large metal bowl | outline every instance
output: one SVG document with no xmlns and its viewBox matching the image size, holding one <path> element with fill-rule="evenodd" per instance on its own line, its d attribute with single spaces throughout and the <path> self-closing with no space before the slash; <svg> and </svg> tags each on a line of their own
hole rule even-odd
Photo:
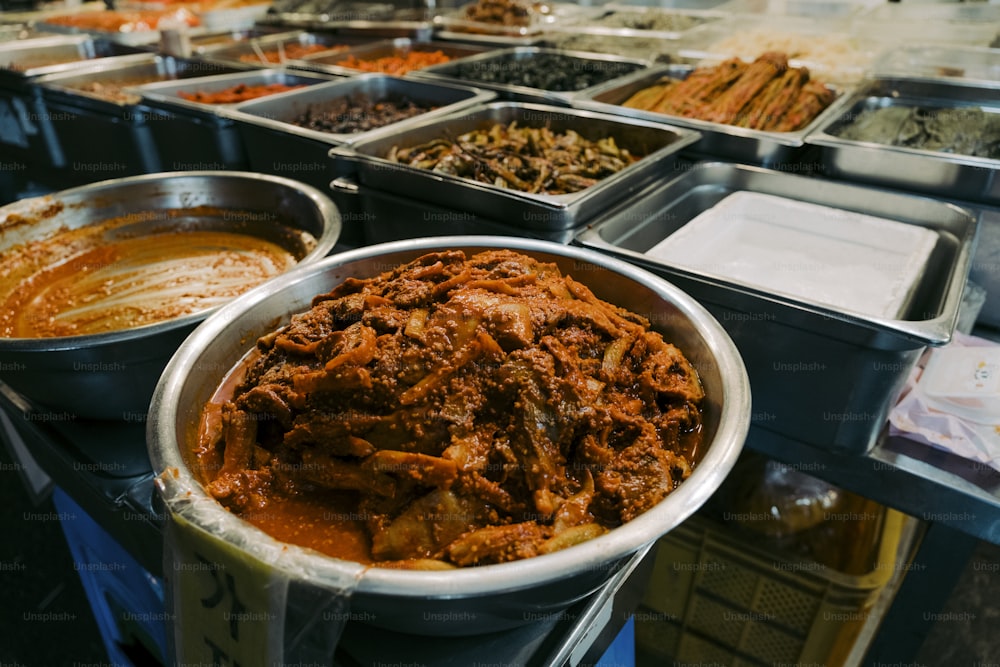
<svg viewBox="0 0 1000 667">
<path fill-rule="evenodd" d="M 204 206 L 220 209 L 222 215 L 213 217 L 213 224 L 231 226 L 231 230 L 261 236 L 290 250 L 300 265 L 312 263 L 331 253 L 342 229 L 339 212 L 330 199 L 318 190 L 289 179 L 244 172 L 192 171 L 154 174 L 104 181 L 18 202 L 0 208 L 0 251 L 31 241 L 47 238 L 62 229 L 75 229 L 124 216 L 134 216 L 135 222 L 115 233 L 141 234 L 154 229 L 163 230 L 165 218 L 155 212 Z M 124 419 L 146 413 L 154 387 L 167 361 L 186 336 L 215 308 L 163 322 L 100 334 L 52 338 L 0 338 L 0 378 L 20 394 L 44 407 L 67 414 L 67 418 Z M 301 237 L 276 234 L 275 218 L 310 234 L 317 241 L 306 248 Z M 246 215 L 225 215 L 228 210 Z"/>
<path fill-rule="evenodd" d="M 721 325 L 694 300 L 664 280 L 633 265 L 586 249 L 547 241 L 498 236 L 453 236 L 391 242 L 345 252 L 276 278 L 226 306 L 203 323 L 179 348 L 158 383 L 148 415 L 147 442 L 154 471 L 160 475 L 158 487 L 170 514 L 185 525 L 199 527 L 242 553 L 269 563 L 274 554 L 281 554 L 280 568 L 294 579 L 308 576 L 315 587 L 342 591 L 345 580 L 352 583 L 351 614 L 381 627 L 425 635 L 470 635 L 514 627 L 567 607 L 601 586 L 627 558 L 677 525 L 704 503 L 727 475 L 744 444 L 750 421 L 750 384 L 740 355 Z M 223 508 L 203 490 L 188 467 L 185 454 L 196 436 L 200 411 L 218 387 L 224 375 L 240 361 L 259 336 L 288 321 L 290 314 L 307 310 L 314 295 L 326 292 L 348 277 L 370 277 L 429 252 L 445 249 L 475 250 L 498 247 L 509 248 L 558 265 L 563 272 L 588 285 L 597 296 L 648 317 L 655 328 L 680 347 L 699 372 L 706 394 L 704 410 L 704 456 L 689 479 L 650 511 L 600 537 L 562 551 L 510 563 L 446 571 L 411 571 L 363 566 L 280 543 Z"/>
</svg>

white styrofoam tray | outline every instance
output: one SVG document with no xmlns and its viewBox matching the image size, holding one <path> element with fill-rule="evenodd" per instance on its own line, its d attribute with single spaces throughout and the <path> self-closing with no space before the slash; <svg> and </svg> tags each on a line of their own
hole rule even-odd
<svg viewBox="0 0 1000 667">
<path fill-rule="evenodd" d="M 939 236 L 931 229 L 892 220 L 767 194 L 744 191 L 731 193 L 646 252 L 651 258 L 712 276 L 797 299 L 865 315 L 895 319 L 902 316 Z"/>
</svg>

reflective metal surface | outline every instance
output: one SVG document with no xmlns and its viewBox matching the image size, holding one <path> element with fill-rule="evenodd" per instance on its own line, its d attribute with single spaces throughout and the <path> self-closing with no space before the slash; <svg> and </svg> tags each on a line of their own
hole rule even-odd
<svg viewBox="0 0 1000 667">
<path fill-rule="evenodd" d="M 129 227 L 132 234 L 163 227 L 163 217 L 155 218 L 150 212 L 205 206 L 260 214 L 260 221 L 247 223 L 244 216 L 234 216 L 233 229 L 257 235 L 284 246 L 304 264 L 313 263 L 328 254 L 340 236 L 341 222 L 337 209 L 326 195 L 306 185 L 278 177 L 240 172 L 189 172 L 156 174 L 105 181 L 25 200 L 0 208 L 0 221 L 9 221 L 20 215 L 32 224 L 0 224 L 0 250 L 46 237 L 63 229 L 74 229 L 133 214 L 137 222 Z M 52 409 L 65 411 L 74 418 L 122 419 L 124 414 L 144 413 L 161 371 L 184 337 L 215 309 L 137 328 L 91 335 L 54 338 L 0 338 L 0 378 L 18 392 Z M 317 240 L 313 248 L 302 247 L 300 238 L 284 239 L 275 234 L 273 222 L 280 219 L 307 232 Z M 45 216 L 40 213 L 54 206 L 62 206 L 56 214 Z"/>
<path fill-rule="evenodd" d="M 600 537 L 562 551 L 515 562 L 441 572 L 370 568 L 288 545 L 283 553 L 296 570 L 312 573 L 317 587 L 335 582 L 337 577 L 356 576 L 357 586 L 351 597 L 351 613 L 369 613 L 376 624 L 402 632 L 439 635 L 468 635 L 514 627 L 546 613 L 556 613 L 600 587 L 637 551 L 674 527 L 704 503 L 729 472 L 743 446 L 750 420 L 750 392 L 743 361 L 725 331 L 700 305 L 672 285 L 633 265 L 586 249 L 545 241 L 509 237 L 459 236 L 392 242 L 334 255 L 320 263 L 283 275 L 228 305 L 204 322 L 181 346 L 165 370 L 155 392 L 149 414 L 147 439 L 154 471 L 171 470 L 170 478 L 191 489 L 180 498 L 166 498 L 167 505 L 185 508 L 185 518 L 234 544 L 268 553 L 275 540 L 236 517 L 213 500 L 195 480 L 184 462 L 194 419 L 224 376 L 244 355 L 257 337 L 273 330 L 294 313 L 307 309 L 314 295 L 328 291 L 347 277 L 368 277 L 434 250 L 508 248 L 560 265 L 561 270 L 589 286 L 597 296 L 646 316 L 657 330 L 683 350 L 698 371 L 707 395 L 704 407 L 704 456 L 689 479 L 648 512 Z"/>
</svg>

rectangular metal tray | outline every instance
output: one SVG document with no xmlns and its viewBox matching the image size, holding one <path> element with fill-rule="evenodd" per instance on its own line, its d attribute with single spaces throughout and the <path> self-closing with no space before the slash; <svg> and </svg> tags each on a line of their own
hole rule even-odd
<svg viewBox="0 0 1000 667">
<path fill-rule="evenodd" d="M 219 109 L 236 104 L 208 104 L 187 99 L 181 96 L 181 92 L 219 92 L 238 85 L 254 86 L 275 84 L 292 85 L 314 85 L 338 79 L 334 76 L 280 68 L 266 68 L 264 69 L 253 69 L 203 77 L 199 77 L 196 83 L 189 81 L 173 81 L 137 86 L 133 90 L 141 95 L 145 104 L 168 111 L 186 110 L 217 115 Z M 282 95 L 287 93 L 276 93 Z"/>
<path fill-rule="evenodd" d="M 131 90 L 140 85 L 146 85 L 156 82 L 169 82 L 207 76 L 253 70 L 251 66 L 207 62 L 194 58 L 181 58 L 151 53 L 143 53 L 131 55 L 111 57 L 83 64 L 69 71 L 41 76 L 34 80 L 35 85 L 43 89 L 49 98 L 57 91 L 66 96 L 73 96 L 75 103 L 86 107 L 120 114 L 120 107 L 139 104 L 142 100 L 141 94 Z M 125 82 L 121 89 L 129 98 L 116 99 L 84 90 L 83 87 L 93 83 L 110 83 Z M 152 79 L 146 84 L 126 82 L 148 79 Z"/>
<path fill-rule="evenodd" d="M 173 168 L 179 157 L 171 154 L 164 162 L 159 146 L 166 146 L 168 153 L 183 147 L 186 155 L 181 162 L 237 167 L 243 164 L 235 157 L 220 158 L 214 151 L 218 150 L 228 156 L 238 155 L 238 147 L 232 144 L 234 136 L 219 136 L 221 129 L 214 124 L 182 118 L 165 119 L 153 115 L 136 87 L 124 86 L 123 91 L 127 98 L 112 99 L 82 91 L 79 87 L 95 82 L 133 81 L 140 77 L 155 77 L 167 85 L 191 85 L 191 81 L 199 77 L 224 76 L 251 70 L 246 67 L 147 53 L 107 58 L 64 72 L 39 77 L 34 81 L 49 112 L 42 119 L 42 130 L 50 134 L 58 152 L 57 166 L 69 167 L 91 163 L 97 156 L 102 159 L 97 164 L 111 165 L 112 176 L 131 175 Z"/>
<path fill-rule="evenodd" d="M 597 88 L 585 95 L 575 97 L 570 101 L 575 108 L 587 109 L 658 122 L 667 122 L 697 130 L 703 138 L 689 149 L 689 153 L 704 158 L 718 158 L 770 167 L 780 167 L 799 161 L 805 151 L 807 135 L 823 124 L 838 107 L 837 99 L 805 127 L 793 132 L 775 132 L 756 130 L 718 123 L 624 107 L 622 103 L 635 93 L 651 85 L 663 76 L 684 79 L 697 67 L 692 64 L 672 64 L 658 66 Z M 837 91 L 842 96 L 846 93 Z"/>
<path fill-rule="evenodd" d="M 982 47 L 922 44 L 918 46 L 902 46 L 886 50 L 874 62 L 871 72 L 871 78 L 918 78 L 928 80 L 940 79 L 946 81 L 957 81 L 964 84 L 987 86 L 1000 86 L 1000 49 Z"/>
<path fill-rule="evenodd" d="M 465 10 L 480 3 L 475 0 L 461 4 L 456 8 L 444 10 L 432 18 L 436 29 L 459 33 L 467 33 L 471 35 L 497 35 L 511 37 L 521 37 L 537 35 L 565 21 L 577 21 L 585 17 L 600 15 L 604 11 L 599 7 L 590 7 L 571 2 L 523 3 L 529 6 L 528 22 L 524 25 L 506 25 L 499 23 L 470 19 Z M 537 11 L 542 7 L 546 11 Z"/>
<path fill-rule="evenodd" d="M 573 98 L 586 95 L 591 91 L 635 72 L 646 70 L 650 63 L 645 59 L 626 58 L 619 55 L 549 48 L 540 46 L 521 46 L 495 50 L 464 59 L 459 63 L 450 62 L 425 68 L 415 72 L 411 75 L 438 80 L 457 82 L 497 91 L 502 100 L 568 105 Z M 628 72 L 586 88 L 568 91 L 553 91 L 538 87 L 482 81 L 477 78 L 463 76 L 463 70 L 501 70 L 546 54 L 558 54 L 579 62 L 579 66 L 599 68 L 607 66 L 628 68 Z"/>
<path fill-rule="evenodd" d="M 953 199 L 992 204 L 1000 203 L 1000 180 L 997 176 L 1000 160 L 842 139 L 836 135 L 864 109 L 891 106 L 957 109 L 965 107 L 980 107 L 990 112 L 1000 113 L 1000 100 L 995 87 L 986 87 L 952 81 L 899 78 L 867 79 L 814 131 L 807 136 L 806 143 L 820 147 L 819 158 L 822 171 L 829 176 Z"/>
<path fill-rule="evenodd" d="M 492 47 L 435 40 L 422 41 L 405 38 L 376 41 L 333 54 L 310 56 L 297 60 L 289 61 L 288 66 L 342 76 L 355 76 L 366 72 L 337 64 L 346 58 L 352 56 L 362 60 L 375 60 L 380 58 L 396 56 L 404 57 L 411 52 L 441 52 L 452 59 L 466 58 L 492 49 Z"/>
<path fill-rule="evenodd" d="M 473 105 L 491 101 L 496 97 L 493 93 L 471 87 L 401 78 L 382 74 L 370 73 L 319 84 L 283 95 L 276 99 L 263 98 L 238 104 L 223 112 L 225 116 L 238 121 L 246 129 L 257 135 L 253 128 L 264 128 L 285 136 L 290 135 L 311 140 L 322 146 L 322 157 L 326 157 L 331 145 L 343 145 L 361 141 L 377 130 L 384 130 L 387 126 L 357 133 L 326 133 L 294 125 L 292 121 L 309 107 L 359 95 L 375 103 L 387 99 L 404 98 L 434 108 L 418 116 L 424 120 L 448 114 Z M 252 140 L 248 133 L 246 141 Z"/>
<path fill-rule="evenodd" d="M 50 35 L 0 43 L 0 87 L 24 88 L 28 85 L 28 81 L 40 76 L 72 70 L 95 59 L 125 54 L 136 50 L 122 48 L 117 45 L 99 41 L 87 35 Z"/>
<path fill-rule="evenodd" d="M 560 22 L 545 31 L 549 33 L 574 33 L 609 36 L 622 38 L 637 37 L 676 40 L 694 28 L 724 18 L 724 13 L 690 10 L 672 10 L 655 7 L 605 7 L 601 14 L 581 18 L 573 21 Z M 691 22 L 687 27 L 671 29 L 657 29 L 650 27 L 642 27 L 641 21 L 652 21 L 660 17 L 667 18 L 686 18 Z M 620 26 L 615 20 L 621 20 Z"/>
<path fill-rule="evenodd" d="M 495 97 L 494 93 L 473 88 L 370 73 L 331 81 L 271 98 L 263 98 L 239 104 L 221 113 L 235 122 L 248 156 L 249 166 L 254 170 L 297 178 L 326 190 L 333 178 L 331 161 L 328 156 L 331 146 L 344 145 L 363 140 L 374 132 L 404 125 L 416 119 L 429 119 L 449 114 L 468 107 L 490 101 Z M 371 130 L 355 133 L 325 133 L 295 125 L 291 121 L 313 105 L 323 105 L 359 94 L 373 102 L 406 97 L 416 103 L 436 107 L 416 117 Z M 302 169 L 302 165 L 320 165 L 326 168 Z"/>
<path fill-rule="evenodd" d="M 449 206 L 440 206 L 359 185 L 352 177 L 336 177 L 330 183 L 330 195 L 339 210 L 346 234 L 350 234 L 362 244 L 371 244 L 433 236 L 466 235 L 493 235 L 534 238 L 560 243 L 570 243 L 577 231 L 573 229 L 544 231 L 501 223 L 490 216 L 459 209 L 460 203 Z"/>
<path fill-rule="evenodd" d="M 680 43 L 674 40 L 630 34 L 596 33 L 585 30 L 575 31 L 548 31 L 536 40 L 536 45 L 546 48 L 616 55 L 628 59 L 643 60 L 652 63 L 677 62 L 675 55 Z"/>
<path fill-rule="evenodd" d="M 223 113 L 223 109 L 233 105 L 206 104 L 182 98 L 179 93 L 186 91 L 220 91 L 239 84 L 258 85 L 277 83 L 289 85 L 318 85 L 335 79 L 335 77 L 277 68 L 251 69 L 201 77 L 195 80 L 165 82 L 135 87 L 133 91 L 142 96 L 148 123 L 165 169 L 249 169 L 249 157 L 236 122 Z M 206 64 L 225 65 L 221 61 L 216 64 L 206 60 Z M 279 97 L 287 93 L 278 93 L 272 97 Z M 230 68 L 236 68 L 235 63 L 229 63 Z"/>
<path fill-rule="evenodd" d="M 334 33 L 299 31 L 293 31 L 248 38 L 237 43 L 202 49 L 201 55 L 205 60 L 232 62 L 255 65 L 257 67 L 280 67 L 283 63 L 273 63 L 259 57 L 260 53 L 290 45 L 306 46 L 319 45 L 329 46 L 332 50 L 342 45 L 348 49 L 370 42 L 374 39 L 355 35 L 338 35 Z M 242 59 L 245 57 L 254 57 L 252 63 Z"/>
<path fill-rule="evenodd" d="M 580 110 L 567 109 L 554 106 L 509 102 L 495 102 L 473 107 L 442 117 L 410 123 L 394 131 L 374 133 L 368 139 L 332 149 L 331 154 L 340 175 L 355 175 L 363 186 L 448 207 L 460 202 L 463 210 L 479 214 L 504 224 L 549 232 L 573 227 L 598 213 L 601 209 L 633 194 L 650 180 L 670 173 L 675 166 L 678 152 L 698 140 L 698 133 L 684 128 Z M 579 192 L 561 195 L 532 194 L 494 186 L 468 179 L 392 162 L 384 157 L 393 146 L 410 146 L 514 121 L 521 127 L 548 127 L 555 132 L 564 132 L 571 129 L 590 141 L 613 136 L 617 145 L 643 157 L 624 169 Z"/>
<path fill-rule="evenodd" d="M 44 127 L 51 116 L 34 82 L 38 78 L 47 74 L 70 71 L 99 59 L 133 51 L 125 47 L 97 41 L 88 36 L 47 35 L 0 42 L 0 145 L 7 157 L 24 160 L 43 168 L 57 167 L 61 158 L 56 140 Z"/>
<path fill-rule="evenodd" d="M 754 404 L 753 424 L 811 445 L 862 454 L 874 446 L 913 365 L 926 347 L 947 344 L 956 325 L 978 230 L 978 218 L 972 211 L 947 203 L 903 193 L 881 191 L 854 184 L 830 182 L 757 167 L 720 162 L 702 162 L 671 181 L 651 184 L 642 192 L 591 220 L 573 242 L 627 259 L 671 280 L 706 306 L 730 334 L 747 364 Z M 904 315 L 897 319 L 863 316 L 787 297 L 666 264 L 646 256 L 646 251 L 729 194 L 738 191 L 762 193 L 881 217 L 934 230 L 939 238 Z"/>
</svg>

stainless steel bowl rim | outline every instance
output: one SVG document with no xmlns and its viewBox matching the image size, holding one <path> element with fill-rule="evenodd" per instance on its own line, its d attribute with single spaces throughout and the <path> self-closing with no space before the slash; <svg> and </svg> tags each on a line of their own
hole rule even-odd
<svg viewBox="0 0 1000 667">
<path fill-rule="evenodd" d="M 67 189 L 48 195 L 42 195 L 36 199 L 50 198 L 56 200 L 84 193 L 97 196 L 103 191 L 112 190 L 132 184 L 183 179 L 221 178 L 235 180 L 264 181 L 284 186 L 299 191 L 309 198 L 323 219 L 337 220 L 339 225 L 340 215 L 332 200 L 315 187 L 284 177 L 253 172 L 217 170 L 194 170 L 156 173 L 110 179 Z M 97 334 L 74 336 L 37 338 L 0 338 L 0 352 L 17 351 L 42 351 L 71 350 L 109 345 L 179 329 L 191 326 L 208 317 L 222 306 L 216 306 L 196 313 L 151 324 Z M 327 240 L 317 239 L 317 246 L 298 261 L 298 265 L 309 264 L 329 254 L 336 242 L 336 234 Z"/>
<path fill-rule="evenodd" d="M 657 539 L 688 517 L 707 500 L 735 463 L 748 433 L 750 417 L 750 388 L 747 373 L 736 346 L 720 324 L 697 302 L 667 281 L 636 266 L 589 249 L 549 241 L 503 236 L 451 236 L 389 242 L 336 254 L 310 266 L 297 268 L 244 294 L 239 301 L 227 304 L 203 322 L 180 346 L 166 368 L 155 390 L 147 422 L 147 441 L 155 474 L 174 469 L 193 482 L 183 502 L 198 501 L 198 513 L 205 524 L 227 536 L 243 535 L 232 543 L 259 546 L 279 544 L 296 555 L 295 564 L 310 573 L 337 572 L 339 576 L 357 578 L 356 592 L 425 598 L 460 598 L 517 590 L 563 579 L 575 572 L 603 569 Z M 440 571 L 419 571 L 372 567 L 326 556 L 311 550 L 281 543 L 246 523 L 214 501 L 192 477 L 178 446 L 175 415 L 184 378 L 183 370 L 196 364 L 203 347 L 213 340 L 238 315 L 309 277 L 350 262 L 396 252 L 442 250 L 448 248 L 480 249 L 507 248 L 518 251 L 544 253 L 600 266 L 646 285 L 673 304 L 696 325 L 725 378 L 717 433 L 692 475 L 656 507 L 599 537 L 561 551 L 507 563 Z"/>
</svg>

